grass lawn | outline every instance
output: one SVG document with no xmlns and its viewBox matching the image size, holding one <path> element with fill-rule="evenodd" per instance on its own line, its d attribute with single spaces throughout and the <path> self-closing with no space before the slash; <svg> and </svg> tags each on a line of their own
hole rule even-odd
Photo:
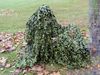
<svg viewBox="0 0 100 75">
<path fill-rule="evenodd" d="M 88 2 L 87 0 L 81 1 L 83 0 L 37 0 L 39 1 L 35 0 L 1 0 L 0 3 L 0 10 L 8 10 L 6 9 L 13 10 L 14 12 L 14 14 L 12 13 L 10 13 L 14 15 L 8 16 L 4 15 L 5 16 L 0 16 L 0 32 L 13 32 L 24 31 L 25 29 L 25 25 L 28 19 L 33 13 L 34 12 L 36 11 L 38 7 L 44 4 L 45 4 L 49 5 L 52 10 L 53 10 L 55 15 L 57 18 L 58 22 L 62 22 L 63 24 L 63 22 L 72 23 L 78 24 L 79 26 L 85 29 L 87 27 L 88 21 Z"/>
<path fill-rule="evenodd" d="M 0 32 L 10 32 L 14 33 L 12 32 L 24 31 L 25 29 L 25 25 L 28 19 L 33 13 L 34 12 L 38 9 L 38 7 L 44 4 L 45 4 L 49 5 L 52 10 L 53 10 L 56 17 L 59 23 L 64 24 L 66 23 L 67 24 L 71 23 L 78 24 L 81 29 L 83 29 L 87 30 L 88 24 L 88 0 L 1 0 L 0 2 Z M 4 57 L 8 58 L 8 63 L 9 63 L 13 64 L 16 59 L 18 50 L 20 49 L 18 47 L 17 50 L 9 53 L 10 52 L 6 53 L 2 53 L 1 52 L 0 57 Z M 0 75 L 11 75 L 11 71 L 15 70 L 14 69 L 14 67 L 9 67 L 11 68 L 5 68 L 2 72 L 0 69 Z M 2 13 L 6 13 L 3 11 L 6 10 L 6 12 L 13 10 L 13 13 L 10 12 L 11 15 L 10 16 L 8 15 L 1 15 Z M 67 73 L 63 70 L 61 72 L 62 74 L 60 75 L 64 75 Z M 51 69 L 51 67 L 47 65 L 48 69 Z M 56 69 L 60 67 L 59 66 L 57 67 L 56 68 Z M 33 75 L 31 74 L 26 74 L 29 75 Z"/>
</svg>

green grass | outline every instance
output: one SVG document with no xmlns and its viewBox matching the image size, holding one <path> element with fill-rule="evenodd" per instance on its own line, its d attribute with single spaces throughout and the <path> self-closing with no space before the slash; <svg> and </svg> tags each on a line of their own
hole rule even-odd
<svg viewBox="0 0 100 75">
<path fill-rule="evenodd" d="M 18 59 L 16 58 L 17 52 L 15 51 L 9 53 L 7 53 L 9 52 L 0 54 L 0 57 L 4 57 L 7 58 L 7 63 L 10 63 L 11 65 L 14 64 L 14 60 Z M 11 68 L 4 68 L 4 70 L 2 72 L 0 69 L 0 75 L 11 75 L 11 72 L 9 71 L 14 71 L 14 67 L 9 67 Z"/>
<path fill-rule="evenodd" d="M 11 67 L 9 68 L 3 68 L 3 70 L 0 70 L 0 75 L 12 75 L 12 72 L 10 72 L 15 70 L 15 69 L 14 65 L 17 59 L 17 54 L 19 49 L 18 47 L 15 51 L 2 53 L 1 52 L 0 57 L 4 57 L 7 58 L 7 63 L 11 64 Z"/>
<path fill-rule="evenodd" d="M 44 4 L 45 4 L 49 5 L 52 10 L 53 10 L 56 17 L 57 17 L 58 23 L 60 20 L 65 21 L 69 23 L 73 23 L 78 24 L 83 27 L 85 26 L 86 28 L 88 21 L 88 1 L 86 0 L 81 1 L 83 0 L 1 0 L 0 3 L 0 10 L 5 9 L 10 9 L 14 10 L 17 15 L 13 14 L 15 15 L 9 16 L 0 16 L 0 32 L 13 32 L 24 31 L 25 29 L 25 25 L 28 20 L 29 17 L 36 11 L 38 7 Z M 81 21 L 83 22 L 80 22 Z"/>
</svg>

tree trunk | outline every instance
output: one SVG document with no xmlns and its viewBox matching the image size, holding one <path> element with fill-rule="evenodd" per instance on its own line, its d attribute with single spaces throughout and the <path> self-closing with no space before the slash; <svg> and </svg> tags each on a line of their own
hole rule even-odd
<svg viewBox="0 0 100 75">
<path fill-rule="evenodd" d="M 89 0 L 90 6 L 90 21 L 89 19 L 90 24 L 89 28 L 90 28 L 91 37 L 92 41 L 91 40 L 92 44 L 92 51 L 95 52 L 96 55 L 99 55 L 100 53 L 100 0 Z"/>
</svg>

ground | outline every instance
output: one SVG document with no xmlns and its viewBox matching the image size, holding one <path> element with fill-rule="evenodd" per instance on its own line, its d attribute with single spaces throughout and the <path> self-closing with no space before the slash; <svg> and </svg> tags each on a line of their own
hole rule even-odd
<svg viewBox="0 0 100 75">
<path fill-rule="evenodd" d="M 37 0 L 39 1 L 35 0 L 1 0 L 0 3 L 0 32 L 6 32 L 15 33 L 20 31 L 23 32 L 25 31 L 25 25 L 30 16 L 38 9 L 38 7 L 44 4 L 46 4 L 50 6 L 50 7 L 53 11 L 59 23 L 63 25 L 66 25 L 70 23 L 78 24 L 81 30 L 85 30 L 87 33 L 88 29 L 88 0 L 82 0 L 84 1 L 80 0 Z M 15 68 L 13 65 L 17 59 L 17 52 L 18 54 L 20 43 L 17 48 L 15 48 L 17 49 L 11 52 L 0 53 L 0 57 L 3 57 L 8 58 L 8 64 L 9 62 L 12 66 L 13 67 L 2 69 L 4 70 L 0 70 L 0 75 L 11 75 Z M 92 73 L 92 69 L 90 70 L 91 69 L 87 69 L 83 70 L 75 70 L 70 72 L 74 73 L 73 75 L 79 75 L 76 73 L 80 72 L 82 74 L 78 74 L 80 75 L 97 75 L 95 70 L 94 69 Z M 66 70 L 66 66 L 64 67 L 57 66 L 57 65 L 54 67 L 50 65 L 48 65 L 45 67 L 49 70 L 53 70 L 51 69 L 59 70 L 60 68 L 61 75 L 66 75 L 68 74 L 68 70 Z M 94 63 L 93 63 L 94 65 L 99 67 L 100 70 L 100 65 L 95 65 L 99 62 L 100 64 L 100 59 L 97 55 L 96 57 L 92 57 L 92 59 Z M 26 74 L 29 75 L 33 75 L 31 74 Z M 90 68 L 92 67 L 88 67 Z M 98 74 L 99 75 L 100 73 Z"/>
</svg>

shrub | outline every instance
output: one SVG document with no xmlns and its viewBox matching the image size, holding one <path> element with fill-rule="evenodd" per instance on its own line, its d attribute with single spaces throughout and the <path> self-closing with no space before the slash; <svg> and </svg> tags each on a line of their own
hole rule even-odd
<svg viewBox="0 0 100 75">
<path fill-rule="evenodd" d="M 26 47 L 21 50 L 23 52 L 21 53 L 20 51 L 20 59 L 19 59 L 17 64 L 16 67 L 20 67 L 25 68 L 27 66 L 31 67 L 33 64 L 38 63 L 44 63 L 42 64 L 52 63 L 63 64 L 61 65 L 67 64 L 68 68 L 79 68 L 85 66 L 89 60 L 90 59 L 89 52 L 86 47 L 83 37 L 78 27 L 73 25 L 69 25 L 66 27 L 60 27 L 62 26 L 58 24 L 54 15 L 50 8 L 47 6 L 43 5 L 32 15 L 26 25 L 26 33 L 25 40 L 27 43 Z"/>
<path fill-rule="evenodd" d="M 52 41 L 53 42 L 52 38 L 55 37 L 57 37 L 59 33 L 59 28 L 61 28 L 61 25 L 58 24 L 54 15 L 53 14 L 53 13 L 49 7 L 44 5 L 40 7 L 30 18 L 26 25 L 26 35 L 25 39 L 27 43 L 27 45 L 25 49 L 23 50 L 24 54 L 22 52 L 22 56 L 20 56 L 21 60 L 18 60 L 17 68 L 18 67 L 24 67 L 25 65 L 30 66 L 32 66 L 32 64 L 37 63 L 45 63 L 52 62 L 54 57 L 53 50 L 53 45 Z"/>
<path fill-rule="evenodd" d="M 79 28 L 77 26 L 73 25 L 69 24 L 71 25 L 67 25 L 69 26 L 63 28 L 63 34 L 62 32 L 59 36 L 58 34 L 57 45 L 55 47 L 55 51 L 56 49 L 55 54 L 56 62 L 60 64 L 67 64 L 67 67 L 70 68 L 80 68 L 86 66 L 88 62 L 89 64 L 90 60 L 90 55 L 89 51 L 86 47 L 86 45 L 85 40 L 84 40 Z"/>
</svg>

